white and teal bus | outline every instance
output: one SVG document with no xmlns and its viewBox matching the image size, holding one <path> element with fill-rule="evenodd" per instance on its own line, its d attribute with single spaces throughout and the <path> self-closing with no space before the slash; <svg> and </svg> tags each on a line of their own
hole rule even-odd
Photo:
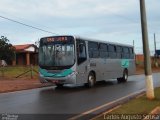
<svg viewBox="0 0 160 120">
<path fill-rule="evenodd" d="M 65 85 L 63 84 L 74 85 L 83 85 L 81 84 L 87 85 L 90 87 L 94 86 L 97 81 L 113 79 L 117 79 L 119 83 L 120 82 L 126 82 L 128 78 L 128 76 L 134 74 L 135 72 L 135 58 L 133 46 L 126 45 L 122 44 L 107 42 L 97 40 L 85 39 L 80 37 L 70 36 L 50 36 L 52 37 L 47 37 L 41 38 L 40 42 L 39 51 L 39 68 L 40 80 L 42 83 L 51 82 L 58 86 L 59 87 Z"/>
</svg>

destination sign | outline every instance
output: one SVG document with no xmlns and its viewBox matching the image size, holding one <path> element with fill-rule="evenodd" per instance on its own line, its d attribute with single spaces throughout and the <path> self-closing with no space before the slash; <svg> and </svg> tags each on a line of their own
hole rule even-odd
<svg viewBox="0 0 160 120">
<path fill-rule="evenodd" d="M 63 44 L 61 43 L 66 44 L 70 44 L 74 43 L 74 38 L 71 36 L 52 36 L 54 37 L 49 37 L 41 38 L 40 43 L 40 45 L 47 44 Z"/>
<path fill-rule="evenodd" d="M 49 37 L 48 39 L 47 37 L 47 42 L 51 42 L 60 41 L 67 41 L 68 40 L 67 37 Z"/>
</svg>

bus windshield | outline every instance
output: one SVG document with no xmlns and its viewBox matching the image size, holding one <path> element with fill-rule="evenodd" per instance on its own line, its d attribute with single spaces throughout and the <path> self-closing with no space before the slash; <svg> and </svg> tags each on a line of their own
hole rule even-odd
<svg viewBox="0 0 160 120">
<path fill-rule="evenodd" d="M 46 39 L 47 42 L 43 42 L 45 41 L 44 39 L 42 43 L 41 41 L 40 43 L 39 52 L 39 64 L 40 66 L 49 67 L 59 67 L 57 66 L 62 67 L 69 66 L 73 65 L 75 61 L 75 57 L 73 56 L 75 56 L 74 45 L 74 41 L 73 39 L 69 41 L 65 40 L 67 41 L 49 41 L 49 43 Z"/>
</svg>

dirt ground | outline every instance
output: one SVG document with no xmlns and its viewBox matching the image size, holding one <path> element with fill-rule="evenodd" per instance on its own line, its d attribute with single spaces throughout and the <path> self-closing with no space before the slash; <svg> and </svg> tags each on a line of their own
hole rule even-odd
<svg viewBox="0 0 160 120">
<path fill-rule="evenodd" d="M 13 79 L 9 78 L 0 78 L 0 93 L 9 92 L 24 90 L 38 88 L 49 86 L 53 85 L 49 83 L 43 84 L 40 83 L 39 80 L 34 78 L 34 79 L 18 78 L 11 78 Z"/>
<path fill-rule="evenodd" d="M 39 78 L 30 79 L 32 78 L 4 78 L 0 77 L 0 93 L 8 92 L 17 91 L 29 89 L 31 89 L 43 87 L 49 86 L 54 85 L 49 83 L 45 84 L 41 84 L 38 79 Z M 136 74 L 143 74 L 144 72 L 143 68 L 137 68 L 136 70 Z M 155 68 L 154 67 L 153 72 L 160 72 L 160 68 Z"/>
<path fill-rule="evenodd" d="M 140 74 L 144 74 L 144 68 L 142 67 L 137 67 L 136 70 L 136 74 L 135 72 L 136 75 Z M 156 73 L 160 72 L 160 68 L 152 68 L 152 73 Z"/>
</svg>

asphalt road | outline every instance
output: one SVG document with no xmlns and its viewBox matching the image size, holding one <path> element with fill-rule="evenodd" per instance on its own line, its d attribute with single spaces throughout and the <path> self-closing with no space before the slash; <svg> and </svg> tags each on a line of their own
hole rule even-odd
<svg viewBox="0 0 160 120">
<path fill-rule="evenodd" d="M 57 89 L 56 87 L 50 87 L 27 90 L 9 93 L 4 93 L 0 94 L 0 113 L 21 114 L 29 115 L 30 114 L 37 114 L 35 115 L 44 114 L 53 115 L 62 116 L 65 118 L 69 118 L 76 115 L 87 111 L 120 98 L 128 95 L 137 91 L 141 90 L 145 88 L 145 79 L 144 75 L 137 75 L 135 76 L 130 76 L 127 83 L 122 83 L 118 84 L 116 80 L 111 80 L 107 82 L 103 82 L 99 83 L 93 88 L 89 89 L 84 87 L 68 88 Z M 154 86 L 156 87 L 160 86 L 160 74 L 156 72 L 153 76 L 154 82 Z"/>
</svg>

